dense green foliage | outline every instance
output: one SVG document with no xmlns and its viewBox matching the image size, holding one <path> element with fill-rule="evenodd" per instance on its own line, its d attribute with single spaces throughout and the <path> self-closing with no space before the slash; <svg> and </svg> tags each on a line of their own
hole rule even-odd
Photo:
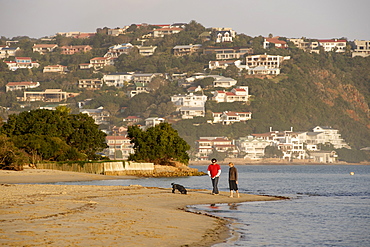
<svg viewBox="0 0 370 247">
<path fill-rule="evenodd" d="M 189 157 L 186 151 L 190 148 L 188 144 L 178 135 L 177 131 L 173 129 L 171 125 L 167 123 L 162 123 L 160 124 L 149 128 L 145 131 L 141 130 L 137 125 L 128 127 L 128 136 L 131 140 L 134 145 L 135 153 L 130 155 L 129 160 L 141 161 L 148 162 L 152 162 L 156 164 L 160 164 L 164 165 L 168 164 L 172 161 L 178 161 L 188 165 Z"/>
<path fill-rule="evenodd" d="M 10 115 L 8 121 L 0 129 L 1 133 L 6 134 L 13 142 L 17 148 L 23 150 L 30 155 L 33 164 L 38 160 L 79 160 L 94 159 L 98 158 L 95 153 L 106 147 L 105 140 L 105 134 L 99 130 L 93 119 L 85 114 L 68 114 L 63 108 L 55 111 L 45 110 L 36 110 Z"/>
</svg>

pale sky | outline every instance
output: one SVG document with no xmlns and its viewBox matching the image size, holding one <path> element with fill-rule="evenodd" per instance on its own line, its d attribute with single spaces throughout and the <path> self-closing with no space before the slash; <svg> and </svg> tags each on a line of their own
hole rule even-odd
<svg viewBox="0 0 370 247">
<path fill-rule="evenodd" d="M 58 32 L 69 32 L 73 31 L 88 32 L 95 32 L 97 28 L 113 28 L 142 23 L 157 24 L 187 23 L 194 20 L 206 27 L 228 27 L 234 29 L 238 34 L 243 33 L 253 37 L 261 35 L 267 37 L 270 33 L 276 36 L 281 36 L 289 38 L 302 38 L 300 37 L 323 39 L 346 37 L 350 40 L 370 40 L 370 0 L 313 0 L 307 1 L 297 0 L 165 0 L 0 0 L 0 35 L 9 38 L 20 36 L 26 36 L 37 38 L 54 35 Z"/>
</svg>

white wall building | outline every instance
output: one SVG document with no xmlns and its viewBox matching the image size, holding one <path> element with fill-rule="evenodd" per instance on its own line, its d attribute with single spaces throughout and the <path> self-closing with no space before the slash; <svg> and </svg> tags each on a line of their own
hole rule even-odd
<svg viewBox="0 0 370 247">
<path fill-rule="evenodd" d="M 108 86 L 122 87 L 126 84 L 131 81 L 133 77 L 133 73 L 129 73 L 124 72 L 120 73 L 115 73 L 104 75 L 102 79 L 104 83 Z"/>
</svg>

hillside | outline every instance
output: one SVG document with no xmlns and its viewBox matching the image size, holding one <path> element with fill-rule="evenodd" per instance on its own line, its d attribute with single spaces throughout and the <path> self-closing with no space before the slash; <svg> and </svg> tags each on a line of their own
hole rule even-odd
<svg viewBox="0 0 370 247">
<path fill-rule="evenodd" d="M 370 58 L 352 58 L 333 53 L 315 54 L 310 54 L 299 51 L 291 52 L 292 59 L 283 65 L 282 74 L 273 79 L 239 78 L 238 84 L 248 86 L 252 97 L 250 105 L 240 106 L 230 103 L 229 110 L 251 111 L 253 115 L 252 119 L 245 124 L 235 124 L 231 126 L 210 126 L 206 124 L 196 126 L 190 126 L 194 121 L 187 120 L 187 124 L 179 123 L 175 126 L 184 137 L 191 143 L 198 136 L 218 136 L 223 135 L 234 138 L 254 133 L 261 133 L 268 132 L 270 127 L 279 131 L 290 130 L 291 126 L 296 131 L 308 131 L 317 126 L 330 126 L 339 130 L 343 137 L 352 147 L 357 149 L 370 146 L 370 123 L 369 112 L 370 90 Z M 213 111 L 212 107 L 207 109 Z M 220 106 L 212 106 L 216 108 Z"/>
</svg>

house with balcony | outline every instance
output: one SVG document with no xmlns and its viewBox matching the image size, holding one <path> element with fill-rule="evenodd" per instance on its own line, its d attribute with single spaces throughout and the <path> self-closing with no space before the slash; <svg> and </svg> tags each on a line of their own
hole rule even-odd
<svg viewBox="0 0 370 247">
<path fill-rule="evenodd" d="M 62 46 L 61 49 L 61 54 L 67 55 L 71 55 L 82 52 L 87 52 L 92 50 L 92 47 L 88 45 L 71 45 L 69 46 Z"/>
<path fill-rule="evenodd" d="M 212 123 L 220 123 L 224 125 L 228 125 L 239 122 L 245 122 L 251 119 L 252 117 L 252 113 L 250 112 L 241 112 L 229 111 L 225 111 L 223 112 L 216 112 L 212 113 L 213 117 L 213 119 Z"/>
<path fill-rule="evenodd" d="M 107 53 L 103 56 L 105 57 L 118 58 L 120 55 L 124 54 L 128 54 L 134 47 L 131 43 L 122 43 L 124 44 L 119 44 L 112 46 L 109 47 Z"/>
<path fill-rule="evenodd" d="M 173 52 L 174 56 L 180 57 L 193 54 L 193 53 L 198 52 L 199 52 L 202 47 L 202 45 L 200 44 L 194 44 L 196 45 L 191 44 L 189 45 L 177 45 L 173 48 Z"/>
<path fill-rule="evenodd" d="M 132 75 L 132 80 L 135 84 L 137 82 L 145 84 L 149 84 L 151 82 L 154 77 L 158 76 L 162 76 L 162 74 L 160 73 L 136 73 Z"/>
<path fill-rule="evenodd" d="M 114 59 L 110 57 L 96 57 L 91 59 L 90 60 L 90 67 L 95 68 L 93 69 L 98 70 L 104 68 L 105 66 L 114 65 Z"/>
<path fill-rule="evenodd" d="M 25 90 L 23 98 L 19 99 L 22 101 L 26 101 L 28 102 L 33 101 L 52 102 L 57 102 L 66 101 L 68 96 L 67 92 L 64 92 L 60 89 L 46 89 L 45 91 L 41 92 L 26 92 Z"/>
<path fill-rule="evenodd" d="M 233 141 L 225 137 L 200 137 L 200 139 L 196 141 L 197 143 L 197 150 L 196 157 L 200 160 L 208 160 L 210 159 L 209 155 L 216 151 L 219 152 L 228 153 L 232 153 L 236 151 L 236 147 L 233 143 Z"/>
<path fill-rule="evenodd" d="M 354 43 L 354 49 L 352 53 L 352 57 L 361 56 L 361 57 L 365 57 L 370 56 L 370 40 L 354 40 L 353 45 Z"/>
<path fill-rule="evenodd" d="M 213 95 L 212 100 L 216 101 L 217 103 L 224 102 L 248 102 L 249 100 L 250 95 L 248 93 L 248 86 L 240 86 L 236 88 L 234 88 L 228 92 L 222 90 L 218 90 L 214 92 L 213 91 Z"/>
<path fill-rule="evenodd" d="M 244 158 L 255 159 L 259 159 L 264 158 L 265 154 L 265 148 L 270 145 L 270 142 L 266 140 L 256 138 L 252 136 L 249 136 L 245 137 L 241 137 L 235 141 L 235 143 L 241 155 L 242 153 L 244 157 Z"/>
<path fill-rule="evenodd" d="M 243 58 L 245 56 L 253 53 L 253 49 L 248 47 L 207 47 L 203 49 L 203 54 L 215 54 L 216 56 L 216 60 L 220 60 L 239 59 Z"/>
<path fill-rule="evenodd" d="M 6 84 L 6 92 L 18 90 L 25 90 L 29 88 L 36 88 L 40 86 L 40 83 L 38 82 L 10 82 Z"/>
<path fill-rule="evenodd" d="M 186 95 L 177 95 L 171 96 L 171 102 L 175 105 L 177 109 L 175 109 L 179 112 L 183 119 L 191 119 L 195 117 L 204 117 L 205 115 L 205 104 L 207 100 L 207 96 L 205 95 L 196 95 L 192 93 L 190 93 Z"/>
<path fill-rule="evenodd" d="M 113 73 L 104 75 L 102 80 L 107 86 L 122 87 L 126 85 L 132 80 L 134 73 L 132 72 L 122 72 L 118 73 Z"/>
<path fill-rule="evenodd" d="M 18 69 L 28 69 L 37 68 L 41 65 L 39 63 L 35 62 L 34 63 L 30 57 L 15 57 L 15 61 L 5 61 L 5 62 L 8 66 L 9 70 L 14 71 Z"/>
<path fill-rule="evenodd" d="M 102 80 L 100 79 L 79 79 L 78 82 L 78 88 L 92 90 L 96 90 L 101 88 L 103 84 Z"/>
<path fill-rule="evenodd" d="M 234 65 L 238 67 L 240 66 L 242 61 L 240 60 L 217 60 L 215 61 L 209 61 L 209 63 L 208 68 L 212 70 L 215 69 L 225 69 L 229 66 Z"/>
<path fill-rule="evenodd" d="M 130 139 L 124 136 L 106 136 L 106 142 L 108 146 L 107 151 L 107 156 L 112 160 L 127 160 L 129 156 L 129 155 L 134 153 L 133 144 L 131 144 Z"/>
<path fill-rule="evenodd" d="M 123 118 L 123 122 L 127 125 L 129 126 L 130 125 L 134 125 L 142 121 L 143 119 L 137 116 L 129 116 L 125 118 Z"/>
<path fill-rule="evenodd" d="M 130 26 L 125 26 L 122 28 L 118 28 L 110 29 L 110 27 L 107 31 L 107 35 L 114 36 L 118 36 L 125 33 L 126 31 L 129 27 Z"/>
<path fill-rule="evenodd" d="M 96 109 L 79 109 L 79 112 L 85 114 L 86 114 L 94 119 L 95 124 L 100 125 L 105 124 L 109 124 L 110 117 L 110 113 L 106 110 L 103 109 L 105 108 L 101 106 Z"/>
<path fill-rule="evenodd" d="M 319 142 L 323 144 L 327 143 L 331 143 L 334 147 L 336 149 L 344 148 L 348 148 L 349 149 L 350 147 L 344 140 L 339 133 L 339 130 L 335 129 L 334 129 L 330 126 L 315 126 L 317 127 L 313 128 L 313 132 L 318 133 L 323 133 L 323 139 L 320 139 L 321 142 Z"/>
<path fill-rule="evenodd" d="M 232 78 L 222 76 L 218 75 L 210 75 L 206 77 L 210 77 L 214 79 L 213 83 L 213 87 L 218 87 L 229 88 L 235 86 L 237 84 L 237 80 L 236 80 Z"/>
<path fill-rule="evenodd" d="M 43 72 L 44 73 L 58 73 L 63 74 L 67 72 L 68 72 L 68 70 L 67 66 L 65 66 L 57 64 L 58 65 L 49 65 L 44 67 Z"/>
<path fill-rule="evenodd" d="M 148 84 L 146 83 L 138 82 L 134 82 L 133 84 L 133 88 L 129 88 L 127 93 L 130 98 L 131 98 L 141 93 L 149 93 Z"/>
<path fill-rule="evenodd" d="M 236 32 L 230 28 L 212 28 L 212 30 L 215 34 L 216 38 L 216 43 L 233 42 L 233 38 L 235 38 L 236 34 Z"/>
<path fill-rule="evenodd" d="M 10 56 L 16 56 L 16 52 L 21 50 L 20 49 L 19 47 L 0 46 L 0 59 L 12 57 Z"/>
<path fill-rule="evenodd" d="M 143 56 L 152 56 L 157 48 L 157 46 L 143 46 L 137 45 L 136 47 L 138 50 L 140 55 Z"/>
<path fill-rule="evenodd" d="M 280 40 L 278 36 L 277 37 L 265 38 L 264 39 L 263 44 L 263 48 L 266 49 L 273 47 L 278 48 L 284 49 L 288 48 L 286 41 L 282 40 Z"/>
<path fill-rule="evenodd" d="M 334 51 L 340 53 L 347 51 L 346 50 L 347 40 L 333 39 L 325 39 L 321 40 L 318 40 L 319 46 L 323 47 L 324 51 L 327 52 Z"/>
<path fill-rule="evenodd" d="M 165 119 L 164 118 L 154 117 L 150 117 L 145 119 L 145 126 L 142 127 L 145 129 L 156 126 L 157 125 L 161 123 L 164 123 L 165 121 Z"/>
<path fill-rule="evenodd" d="M 48 52 L 52 52 L 59 46 L 56 44 L 34 44 L 32 48 L 33 52 L 37 52 L 41 54 L 50 53 Z"/>
<path fill-rule="evenodd" d="M 286 56 L 272 55 L 262 54 L 264 55 L 252 55 L 246 56 L 245 61 L 247 62 L 245 62 L 247 66 L 248 74 L 255 75 L 276 75 L 280 74 L 280 70 L 281 64 L 285 61 L 290 59 L 290 56 Z"/>
<path fill-rule="evenodd" d="M 176 27 L 175 27 L 166 27 L 162 28 L 155 29 L 151 32 L 151 36 L 155 38 L 158 38 L 163 37 L 167 35 L 172 35 L 180 32 L 184 29 Z"/>
</svg>

